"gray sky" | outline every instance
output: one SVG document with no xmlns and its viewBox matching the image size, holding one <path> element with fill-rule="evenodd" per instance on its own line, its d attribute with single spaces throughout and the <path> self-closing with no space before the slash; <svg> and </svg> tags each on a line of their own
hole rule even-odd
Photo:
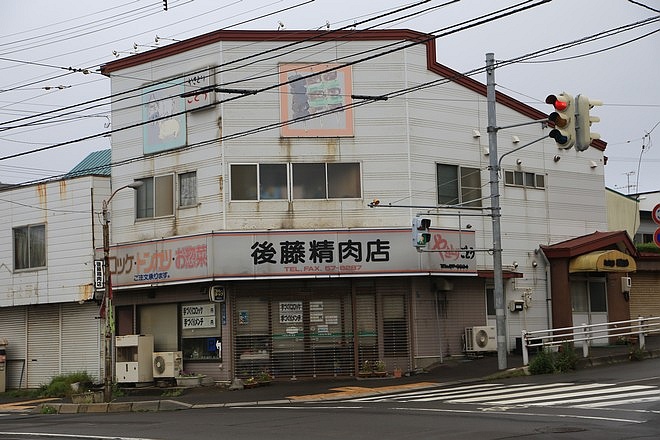
<svg viewBox="0 0 660 440">
<path fill-rule="evenodd" d="M 109 105 L 56 119 L 54 123 L 2 130 L 8 126 L 21 125 L 31 121 L 5 122 L 110 95 L 109 79 L 97 73 L 83 74 L 66 68 L 90 68 L 94 73 L 99 65 L 115 59 L 114 50 L 121 57 L 131 55 L 125 52 L 148 51 L 150 46 L 171 44 L 171 39 L 181 40 L 222 28 L 243 29 L 277 29 L 281 23 L 288 29 L 336 29 L 401 6 L 417 3 L 410 0 L 169 0 L 169 11 L 163 11 L 161 0 L 114 0 L 81 2 L 72 0 L 3 0 L 0 18 L 0 125 L 0 156 L 4 157 L 97 134 L 110 129 Z M 606 185 L 623 193 L 660 191 L 660 145 L 654 146 L 652 141 L 660 139 L 660 22 L 655 22 L 551 54 L 526 63 L 515 63 L 496 70 L 497 90 L 548 113 L 551 107 L 543 102 L 546 95 L 565 91 L 574 95 L 581 94 L 603 101 L 604 105 L 593 110 L 602 120 L 592 127 L 607 143 Z M 437 40 L 438 61 L 460 72 L 484 67 L 486 52 L 494 52 L 496 60 L 507 60 L 657 16 L 656 12 L 635 3 L 642 3 L 660 10 L 657 0 L 554 0 L 529 10 Z M 109 137 L 101 137 L 11 159 L 0 160 L 0 181 L 7 183 L 25 182 L 66 172 L 90 152 L 110 147 Z M 519 2 L 508 0 L 461 0 L 412 18 L 385 24 L 380 28 L 404 28 L 430 33 Z M 451 2 L 446 0 L 426 2 L 408 13 Z M 291 9 L 256 20 L 259 16 L 291 7 Z M 484 73 L 473 78 L 485 83 Z"/>
</svg>

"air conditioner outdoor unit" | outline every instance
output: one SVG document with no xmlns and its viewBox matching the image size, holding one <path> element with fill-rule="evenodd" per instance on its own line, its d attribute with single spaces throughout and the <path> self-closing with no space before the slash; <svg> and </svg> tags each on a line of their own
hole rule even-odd
<svg viewBox="0 0 660 440">
<path fill-rule="evenodd" d="M 153 352 L 153 375 L 154 379 L 163 378 L 173 378 L 179 376 L 183 369 L 182 352 L 180 351 L 173 352 Z"/>
<path fill-rule="evenodd" d="M 465 344 L 466 352 L 474 352 L 497 351 L 496 327 L 492 326 L 476 326 L 474 327 L 469 327 L 465 328 Z"/>
</svg>

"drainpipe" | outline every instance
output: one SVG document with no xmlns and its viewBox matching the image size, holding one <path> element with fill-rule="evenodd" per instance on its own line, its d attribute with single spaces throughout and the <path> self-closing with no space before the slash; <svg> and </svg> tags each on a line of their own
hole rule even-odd
<svg viewBox="0 0 660 440">
<path fill-rule="evenodd" d="M 546 297 L 547 319 L 547 327 L 548 329 L 552 328 L 551 320 L 552 308 L 551 283 L 551 275 L 550 277 L 551 270 L 550 263 L 547 257 L 539 246 L 537 253 L 541 255 L 543 259 L 545 265 Z"/>
</svg>

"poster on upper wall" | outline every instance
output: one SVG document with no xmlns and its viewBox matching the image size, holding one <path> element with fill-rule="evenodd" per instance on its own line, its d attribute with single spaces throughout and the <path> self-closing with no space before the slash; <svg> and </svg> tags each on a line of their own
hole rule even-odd
<svg viewBox="0 0 660 440">
<path fill-rule="evenodd" d="M 279 64 L 280 100 L 280 111 L 281 135 L 285 137 L 320 137 L 353 136 L 352 84 L 352 75 L 351 66 L 324 64 Z"/>
<path fill-rule="evenodd" d="M 142 96 L 143 140 L 143 154 L 150 154 L 182 147 L 186 144 L 186 124 L 185 101 L 183 97 L 183 83 L 180 79 L 175 82 L 164 82 L 152 85 L 144 88 Z"/>
</svg>

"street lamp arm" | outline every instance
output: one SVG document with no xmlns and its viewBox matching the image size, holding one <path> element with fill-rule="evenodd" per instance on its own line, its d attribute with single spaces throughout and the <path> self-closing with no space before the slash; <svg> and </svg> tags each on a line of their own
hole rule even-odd
<svg viewBox="0 0 660 440">
<path fill-rule="evenodd" d="M 138 180 L 131 183 L 118 188 L 112 192 L 109 198 L 103 201 L 103 205 L 104 209 L 107 209 L 107 206 L 115 195 L 116 195 L 116 193 L 123 189 L 127 188 L 131 188 L 136 189 L 142 186 L 145 182 Z"/>
<path fill-rule="evenodd" d="M 514 149 L 508 152 L 501 155 L 498 161 L 498 166 L 497 170 L 499 171 L 501 168 L 501 163 L 503 158 L 508 155 L 527 147 L 533 144 L 543 140 L 547 138 L 547 135 L 545 135 L 541 137 L 528 143 Z"/>
</svg>

